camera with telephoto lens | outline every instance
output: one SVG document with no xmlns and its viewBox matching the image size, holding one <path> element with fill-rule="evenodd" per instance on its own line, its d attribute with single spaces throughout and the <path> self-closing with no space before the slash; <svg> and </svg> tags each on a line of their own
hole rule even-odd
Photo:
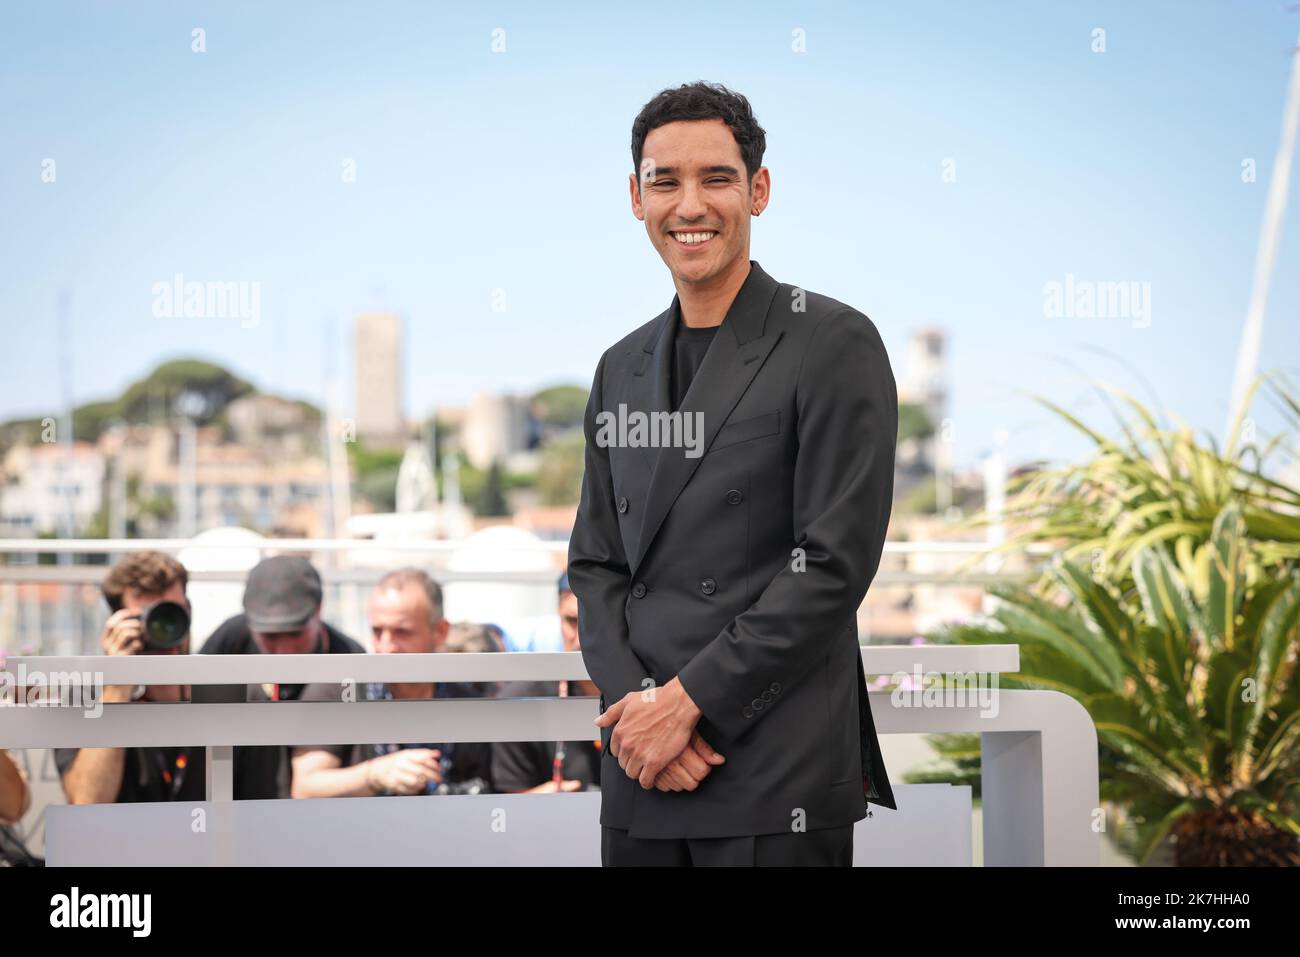
<svg viewBox="0 0 1300 957">
<path fill-rule="evenodd" d="M 137 615 L 132 617 L 140 619 L 146 648 L 154 650 L 169 650 L 180 644 L 187 637 L 191 624 L 190 616 L 185 606 L 173 601 L 160 601 L 147 606 Z"/>
</svg>

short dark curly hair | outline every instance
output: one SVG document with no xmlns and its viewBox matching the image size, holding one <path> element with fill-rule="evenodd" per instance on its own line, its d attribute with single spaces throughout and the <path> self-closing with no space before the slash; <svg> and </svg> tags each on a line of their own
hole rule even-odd
<svg viewBox="0 0 1300 957">
<path fill-rule="evenodd" d="M 184 592 L 188 583 L 188 572 L 178 560 L 167 554 L 156 551 L 135 551 L 126 554 L 113 566 L 101 584 L 101 591 L 111 611 L 119 611 L 124 605 L 126 591 L 132 588 L 140 592 L 150 594 L 161 594 L 179 582 Z"/>
<path fill-rule="evenodd" d="M 640 170 L 645 139 L 652 130 L 675 121 L 713 119 L 722 119 L 730 129 L 739 147 L 750 181 L 761 166 L 766 146 L 765 132 L 755 119 L 750 103 L 744 96 L 721 85 L 699 81 L 661 91 L 643 107 L 633 123 L 631 144 L 634 175 L 640 183 Z"/>
</svg>

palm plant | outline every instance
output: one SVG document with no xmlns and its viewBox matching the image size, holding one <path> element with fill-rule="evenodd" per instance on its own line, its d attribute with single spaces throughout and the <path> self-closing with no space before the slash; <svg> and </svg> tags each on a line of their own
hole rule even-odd
<svg viewBox="0 0 1300 957">
<path fill-rule="evenodd" d="M 1197 444 L 1188 430 L 1162 431 L 1145 409 L 1130 399 L 1146 429 L 1141 439 L 1125 424 L 1126 443 L 1111 442 L 1059 408 L 1059 413 L 1098 441 L 1098 455 L 1082 465 L 1024 476 L 1003 517 L 1026 523 L 1003 548 L 1048 541 L 1060 550 L 1032 584 L 991 586 L 998 605 L 986 620 L 939 629 L 932 641 L 1020 644 L 1021 672 L 1002 679 L 1010 687 L 1049 688 L 1072 695 L 1087 707 L 1099 730 L 1102 799 L 1115 803 L 1124 817 L 1118 843 L 1144 863 L 1171 838 L 1177 863 L 1300 863 L 1300 688 L 1295 677 L 1300 613 L 1300 492 L 1263 474 L 1264 459 L 1286 439 L 1284 434 L 1261 450 L 1250 443 L 1237 450 L 1243 431 L 1239 417 L 1226 456 Z M 1283 391 L 1284 407 L 1295 416 L 1300 407 Z"/>
<path fill-rule="evenodd" d="M 1048 570 L 1067 600 L 1049 601 L 1023 586 L 990 586 L 1000 603 L 987 623 L 945 627 L 937 639 L 973 643 L 1019 643 L 1022 673 L 1004 678 L 1010 687 L 1050 688 L 1075 696 L 1092 714 L 1102 746 L 1102 798 L 1128 806 L 1130 814 L 1120 844 L 1144 862 L 1172 829 L 1176 829 L 1178 863 L 1300 862 L 1300 684 L 1295 680 L 1297 624 L 1300 620 L 1300 571 L 1293 570 L 1250 591 L 1246 584 L 1245 523 L 1235 502 L 1220 512 L 1207 545 L 1209 573 L 1202 581 L 1188 581 L 1164 552 L 1147 545 L 1133 559 L 1137 601 L 1127 601 L 1080 564 L 1060 558 Z M 1232 841 L 1218 831 L 1225 828 L 1241 830 L 1244 840 Z M 1205 831 L 1216 833 L 1219 840 L 1206 844 Z"/>
<path fill-rule="evenodd" d="M 1040 396 L 1032 397 L 1096 443 L 1095 455 L 1057 469 L 1030 469 L 1009 481 L 1007 506 L 996 515 L 981 511 L 962 523 L 962 527 L 979 527 L 997 522 L 1012 530 L 1005 542 L 986 553 L 1019 552 L 1034 543 L 1051 543 L 1068 559 L 1085 560 L 1095 572 L 1124 589 L 1133 587 L 1132 559 L 1146 545 L 1164 545 L 1186 573 L 1204 577 L 1205 568 L 1193 569 L 1189 563 L 1196 548 L 1208 538 L 1212 522 L 1230 501 L 1239 501 L 1249 534 L 1246 545 L 1261 565 L 1276 571 L 1300 559 L 1300 490 L 1263 474 L 1269 458 L 1279 450 L 1298 455 L 1287 443 L 1300 423 L 1300 403 L 1280 375 L 1257 377 L 1230 433 L 1226 449 L 1220 454 L 1212 437 L 1200 445 L 1190 426 L 1162 427 L 1147 408 L 1123 391 L 1109 384 L 1100 385 L 1132 409 L 1135 422 L 1116 415 L 1122 439 L 1110 439 L 1055 403 Z M 1250 399 L 1264 384 L 1289 427 L 1260 445 L 1253 420 L 1244 415 Z M 984 560 L 978 555 L 966 567 Z"/>
</svg>

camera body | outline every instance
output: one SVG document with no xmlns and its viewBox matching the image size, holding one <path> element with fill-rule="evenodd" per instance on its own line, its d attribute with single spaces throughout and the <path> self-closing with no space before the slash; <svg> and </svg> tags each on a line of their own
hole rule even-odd
<svg viewBox="0 0 1300 957">
<path fill-rule="evenodd" d="M 455 782 L 445 782 L 437 783 L 429 782 L 424 793 L 441 795 L 458 794 L 472 794 L 489 793 L 488 783 L 480 777 L 474 777 L 463 781 Z"/>
</svg>

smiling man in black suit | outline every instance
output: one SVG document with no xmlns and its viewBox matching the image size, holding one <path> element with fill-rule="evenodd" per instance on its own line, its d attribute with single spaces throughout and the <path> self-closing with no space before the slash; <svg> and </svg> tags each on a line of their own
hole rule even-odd
<svg viewBox="0 0 1300 957">
<path fill-rule="evenodd" d="M 631 206 L 672 275 L 677 293 L 668 309 L 608 349 L 598 362 L 585 417 L 585 476 L 569 553 L 568 577 L 578 600 L 583 661 L 601 693 L 602 862 L 606 864 L 851 864 L 853 824 L 866 816 L 868 803 L 895 808 L 870 712 L 855 617 L 878 567 L 891 511 L 897 418 L 896 385 L 881 337 L 868 317 L 841 302 L 773 279 L 749 258 L 750 222 L 770 201 L 770 174 L 761 164 L 766 139 L 745 98 L 719 85 L 697 83 L 663 91 L 646 105 L 633 124 Z"/>
</svg>

